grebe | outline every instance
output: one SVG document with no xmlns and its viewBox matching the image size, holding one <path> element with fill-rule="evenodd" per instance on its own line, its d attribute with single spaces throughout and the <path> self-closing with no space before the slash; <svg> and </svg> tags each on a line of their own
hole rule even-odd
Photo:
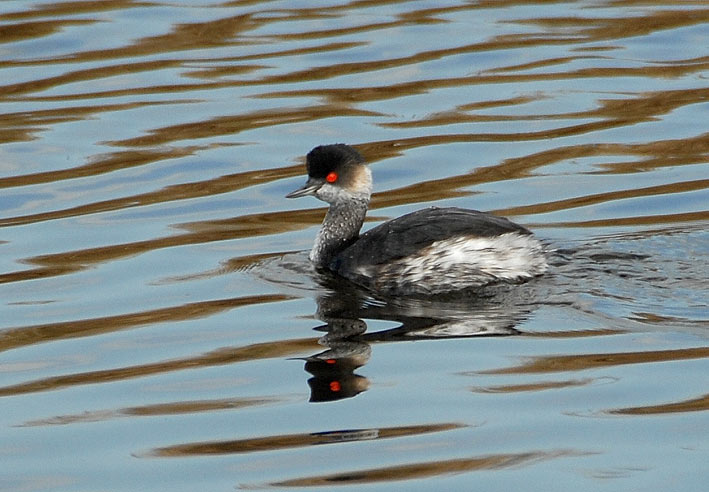
<svg viewBox="0 0 709 492">
<path fill-rule="evenodd" d="M 546 272 L 547 264 L 542 243 L 527 229 L 504 218 L 475 210 L 433 207 L 417 211 L 383 223 L 360 235 L 360 230 L 366 215 L 372 190 L 371 173 L 363 158 L 353 147 L 343 144 L 317 146 L 306 155 L 308 179 L 304 186 L 288 194 L 286 199 L 311 195 L 330 204 L 309 256 L 316 267 L 329 270 L 363 287 L 386 294 L 407 295 L 437 294 L 477 287 L 496 282 L 521 282 Z"/>
</svg>

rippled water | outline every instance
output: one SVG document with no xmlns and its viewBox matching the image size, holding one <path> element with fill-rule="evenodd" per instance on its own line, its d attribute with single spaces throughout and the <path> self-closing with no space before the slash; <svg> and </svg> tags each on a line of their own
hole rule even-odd
<svg viewBox="0 0 709 492">
<path fill-rule="evenodd" d="M 328 486 L 373 490 L 704 490 L 709 455 L 707 373 L 709 369 L 709 83 L 709 9 L 704 1 L 398 1 L 384 2 L 107 0 L 36 3 L 22 0 L 0 2 L 0 351 L 0 490 L 221 490 Z M 431 204 L 491 210 L 529 226 L 553 249 L 551 273 L 526 285 L 492 288 L 465 299 L 382 299 L 311 271 L 306 255 L 325 210 L 316 200 L 286 201 L 283 196 L 303 183 L 303 155 L 316 144 L 353 143 L 372 164 L 376 190 L 367 226 Z"/>
</svg>

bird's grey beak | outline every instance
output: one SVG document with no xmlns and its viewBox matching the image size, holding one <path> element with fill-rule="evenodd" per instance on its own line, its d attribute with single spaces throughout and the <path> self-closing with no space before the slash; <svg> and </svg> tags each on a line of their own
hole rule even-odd
<svg viewBox="0 0 709 492">
<path fill-rule="evenodd" d="M 296 198 L 304 196 L 313 195 L 319 190 L 323 183 L 322 181 L 318 180 L 314 180 L 311 178 L 306 182 L 304 186 L 290 193 L 285 196 L 287 198 Z"/>
</svg>

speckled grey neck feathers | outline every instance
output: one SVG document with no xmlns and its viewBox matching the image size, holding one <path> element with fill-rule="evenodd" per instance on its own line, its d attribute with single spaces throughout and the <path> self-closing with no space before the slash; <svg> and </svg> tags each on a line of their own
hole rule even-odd
<svg viewBox="0 0 709 492">
<path fill-rule="evenodd" d="M 368 196 L 358 198 L 352 198 L 331 204 L 328 210 L 321 228 L 318 233 L 313 247 L 310 253 L 310 259 L 317 267 L 328 267 L 335 256 L 357 239 L 366 215 L 369 201 Z"/>
</svg>

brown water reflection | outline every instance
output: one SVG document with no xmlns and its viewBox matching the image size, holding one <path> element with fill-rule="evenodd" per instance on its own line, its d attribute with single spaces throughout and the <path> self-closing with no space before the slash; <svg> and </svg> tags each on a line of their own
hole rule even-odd
<svg viewBox="0 0 709 492">
<path fill-rule="evenodd" d="M 344 431 L 323 432 L 312 434 L 298 434 L 273 436 L 242 440 L 184 444 L 153 450 L 150 455 L 161 457 L 174 457 L 225 454 L 250 453 L 317 445 L 344 443 L 362 440 L 385 439 L 448 431 L 465 427 L 460 424 L 435 424 L 413 426 L 370 429 L 355 429 Z"/>
<path fill-rule="evenodd" d="M 485 374 L 517 374 L 540 373 L 575 371 L 592 369 L 601 367 L 631 364 L 640 364 L 686 360 L 709 357 L 709 347 L 698 347 L 685 349 L 620 353 L 584 354 L 547 356 L 534 359 L 517 366 L 486 371 Z"/>
<path fill-rule="evenodd" d="M 487 388 L 476 388 L 472 391 L 476 391 L 490 393 L 519 392 L 553 390 L 587 385 L 596 382 L 592 379 L 573 379 L 575 380 L 559 381 L 547 381 L 534 383 L 515 385 L 499 386 Z"/>
<path fill-rule="evenodd" d="M 74 320 L 65 322 L 4 329 L 0 334 L 0 351 L 15 349 L 23 346 L 74 337 L 91 336 L 138 327 L 143 325 L 181 321 L 206 317 L 227 310 L 253 305 L 283 301 L 290 298 L 284 295 L 263 295 L 244 298 L 223 299 L 193 303 L 152 310 L 91 319 Z"/>
<path fill-rule="evenodd" d="M 229 399 L 174 402 L 124 408 L 117 410 L 102 410 L 86 412 L 75 415 L 65 415 L 39 420 L 24 422 L 21 426 L 29 426 L 66 425 L 101 421 L 124 417 L 133 417 L 137 416 L 146 417 L 178 415 L 183 414 L 240 409 L 255 406 L 270 405 L 280 402 L 274 398 L 227 398 Z"/>
<path fill-rule="evenodd" d="M 174 185 L 152 192 L 93 203 L 67 209 L 25 216 L 8 218 L 0 220 L 0 227 L 25 224 L 116 210 L 178 200 L 183 200 L 226 193 L 296 175 L 302 170 L 292 166 L 280 169 L 252 171 L 223 176 L 215 179 Z M 0 187 L 20 186 L 96 175 L 136 166 L 146 165 L 162 160 L 188 156 L 206 148 L 190 147 L 161 152 L 141 151 L 111 154 L 97 162 L 78 169 L 74 168 L 70 174 L 67 170 L 36 174 L 22 177 L 22 183 L 13 183 L 12 179 L 0 180 Z M 185 228 L 200 229 L 196 226 L 189 226 Z"/>
<path fill-rule="evenodd" d="M 633 407 L 612 410 L 608 413 L 620 415 L 652 415 L 674 413 L 705 411 L 709 410 L 709 395 L 703 395 L 700 397 L 683 401 L 648 406 L 640 407 Z"/>
<path fill-rule="evenodd" d="M 305 350 L 313 350 L 317 345 L 317 339 L 295 339 L 293 340 L 279 340 L 277 344 L 271 343 L 256 344 L 248 346 L 233 348 L 224 347 L 209 353 L 182 359 L 165 361 L 147 364 L 120 367 L 113 369 L 63 375 L 32 381 L 10 386 L 0 387 L 0 397 L 53 390 L 80 385 L 106 383 L 176 371 L 183 370 L 257 360 L 267 358 L 276 358 L 280 359 L 301 353 Z"/>
<path fill-rule="evenodd" d="M 124 9 L 151 5 L 150 2 L 131 0 L 99 0 L 95 1 L 79 1 L 57 2 L 31 5 L 31 10 L 9 12 L 3 14 L 3 17 L 9 20 L 14 20 L 50 16 L 60 16 L 75 15 L 81 13 L 89 13 L 109 10 Z"/>
<path fill-rule="evenodd" d="M 359 470 L 329 475 L 313 476 L 273 483 L 268 485 L 279 487 L 327 486 L 347 484 L 370 484 L 375 483 L 428 478 L 457 473 L 488 470 L 498 470 L 526 466 L 543 461 L 566 457 L 581 456 L 579 452 L 561 450 L 549 452 L 543 451 L 501 455 L 491 455 L 426 463 L 417 463 L 381 468 Z"/>
</svg>

